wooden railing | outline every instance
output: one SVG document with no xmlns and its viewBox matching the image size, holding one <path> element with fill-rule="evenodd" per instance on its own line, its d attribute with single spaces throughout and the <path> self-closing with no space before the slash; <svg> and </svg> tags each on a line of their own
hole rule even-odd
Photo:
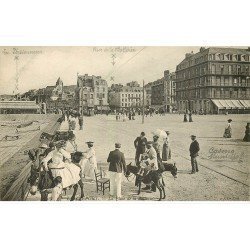
<svg viewBox="0 0 250 250">
<path fill-rule="evenodd" d="M 2 199 L 2 200 L 7 201 L 21 201 L 26 200 L 29 190 L 29 184 L 27 181 L 29 177 L 30 173 L 30 170 L 32 162 L 30 160 L 23 168 L 18 176 L 14 181 Z M 59 115 L 58 115 L 55 122 L 51 124 L 51 123 L 34 138 L 37 142 L 34 142 L 34 148 L 35 146 L 40 144 L 39 138 L 41 133 L 45 131 L 51 134 L 55 133 L 55 131 L 60 127 L 60 123 L 56 120 L 61 116 Z"/>
</svg>

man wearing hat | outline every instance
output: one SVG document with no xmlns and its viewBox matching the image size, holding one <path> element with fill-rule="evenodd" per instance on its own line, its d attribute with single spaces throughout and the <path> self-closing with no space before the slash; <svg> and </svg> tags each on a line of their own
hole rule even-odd
<svg viewBox="0 0 250 250">
<path fill-rule="evenodd" d="M 97 170 L 97 162 L 95 150 L 93 146 L 94 146 L 94 142 L 90 141 L 86 142 L 86 143 L 88 147 L 88 150 L 84 152 L 84 158 L 81 160 L 80 165 L 82 169 L 83 174 L 86 176 L 90 177 L 92 183 L 93 181 L 94 183 L 95 175 L 95 170 Z"/>
<path fill-rule="evenodd" d="M 146 148 L 147 138 L 145 136 L 145 132 L 141 132 L 140 136 L 135 139 L 134 144 L 136 150 L 135 159 L 136 165 L 138 165 L 140 161 L 140 156 L 145 152 Z"/>
<path fill-rule="evenodd" d="M 191 142 L 189 151 L 190 151 L 191 162 L 192 170 L 191 174 L 196 174 L 194 173 L 198 172 L 198 166 L 197 159 L 198 153 L 200 149 L 198 141 L 197 142 L 196 137 L 195 135 L 191 135 L 191 138 L 192 142 Z"/>
<path fill-rule="evenodd" d="M 121 188 L 122 176 L 122 172 L 126 173 L 126 164 L 124 154 L 120 151 L 121 145 L 120 143 L 115 143 L 115 150 L 110 152 L 108 157 L 107 162 L 109 162 L 109 166 L 110 184 L 110 195 L 112 196 L 116 196 L 116 198 L 121 198 Z"/>
</svg>

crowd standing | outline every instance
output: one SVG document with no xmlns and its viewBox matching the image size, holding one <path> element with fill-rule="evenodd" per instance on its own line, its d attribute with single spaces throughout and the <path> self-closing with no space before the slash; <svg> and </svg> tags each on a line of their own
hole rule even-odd
<svg viewBox="0 0 250 250">
<path fill-rule="evenodd" d="M 56 143 L 50 142 L 49 146 L 42 144 L 39 149 L 45 156 L 42 161 L 45 170 L 50 170 L 55 181 L 55 185 L 50 191 L 52 195 L 50 199 L 55 200 L 59 199 L 62 189 L 69 186 L 72 182 L 76 183 L 81 177 L 89 178 L 93 184 L 95 181 L 95 175 L 98 170 L 96 155 L 93 141 L 87 141 L 87 150 L 82 152 L 82 157 L 79 164 L 73 164 L 70 156 L 78 151 L 75 133 L 70 133 L 65 143 L 61 141 Z M 153 133 L 152 140 L 147 139 L 145 132 L 141 132 L 139 136 L 134 140 L 135 154 L 135 163 L 139 168 L 138 176 L 143 176 L 152 171 L 158 170 L 161 164 L 167 163 L 172 157 L 171 143 L 170 136 L 170 131 L 157 130 L 159 131 Z M 107 160 L 109 164 L 110 192 L 110 196 L 120 199 L 122 196 L 121 188 L 122 180 L 122 174 L 126 172 L 126 163 L 124 153 L 121 152 L 121 145 L 118 141 L 115 145 L 115 149 L 109 153 Z M 195 135 L 191 135 L 191 143 L 189 149 L 192 171 L 191 169 L 191 174 L 195 174 L 199 171 L 197 159 L 199 155 L 200 147 Z M 65 112 L 62 112 L 63 120 L 67 121 L 69 125 L 69 130 L 74 131 L 78 122 L 79 126 L 79 130 L 83 130 L 83 118 L 78 112 L 66 110 Z M 117 121 L 122 120 L 122 121 L 131 120 L 135 120 L 136 110 L 126 111 L 128 110 L 118 111 L 115 110 L 115 116 Z M 231 125 L 232 119 L 228 119 L 228 123 L 223 136 L 226 138 L 232 138 L 232 127 Z M 184 122 L 188 122 L 187 114 L 189 118 L 189 122 L 192 122 L 192 112 L 184 113 Z M 147 185 L 142 189 L 156 191 L 151 185 Z M 152 116 L 155 112 L 151 110 L 146 110 L 146 115 Z M 81 176 L 79 176 L 79 166 L 81 169 Z M 136 112 L 140 115 L 140 109 Z M 163 115 L 160 111 L 159 115 Z"/>
</svg>

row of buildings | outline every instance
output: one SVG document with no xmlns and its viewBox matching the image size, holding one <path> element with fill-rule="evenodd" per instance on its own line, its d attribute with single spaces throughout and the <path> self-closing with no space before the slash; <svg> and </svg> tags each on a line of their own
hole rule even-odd
<svg viewBox="0 0 250 250">
<path fill-rule="evenodd" d="M 198 53 L 193 54 L 193 52 L 186 54 L 184 60 L 176 66 L 176 91 L 177 109 L 184 112 L 188 110 L 191 111 L 199 111 L 207 113 L 222 113 L 226 112 L 237 113 L 245 113 L 250 111 L 250 46 L 248 49 L 226 48 L 218 48 L 214 47 L 208 48 L 201 47 Z"/>
<path fill-rule="evenodd" d="M 174 73 L 166 69 L 163 73 L 163 77 L 154 81 L 145 84 L 144 88 L 135 81 L 130 82 L 124 85 L 120 84 L 112 84 L 109 88 L 106 80 L 99 76 L 91 76 L 87 74 L 83 75 L 77 74 L 77 80 L 75 85 L 68 86 L 64 86 L 63 82 L 59 77 L 55 84 L 36 90 L 30 90 L 22 95 L 20 99 L 32 101 L 39 105 L 41 112 L 54 112 L 55 110 L 73 108 L 85 114 L 89 114 L 95 110 L 102 112 L 111 109 L 135 109 L 140 108 L 144 105 L 148 109 L 152 108 L 171 113 L 177 110 L 181 112 L 218 113 L 230 112 L 231 113 L 243 113 L 250 112 L 250 48 L 246 49 L 228 48 L 218 48 L 214 47 L 208 48 L 201 47 L 198 53 L 187 53 L 183 61 L 178 64 Z"/>
</svg>

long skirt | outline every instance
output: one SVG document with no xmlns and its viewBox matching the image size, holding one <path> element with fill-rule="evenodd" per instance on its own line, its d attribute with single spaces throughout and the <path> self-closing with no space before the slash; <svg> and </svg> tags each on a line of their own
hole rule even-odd
<svg viewBox="0 0 250 250">
<path fill-rule="evenodd" d="M 79 163 L 82 169 L 82 173 L 87 177 L 89 177 L 93 180 L 95 180 L 95 171 L 97 168 L 98 167 L 94 164 L 91 164 L 88 159 L 82 159 L 80 163 Z"/>
<path fill-rule="evenodd" d="M 81 169 L 79 167 L 72 163 L 64 163 L 64 168 L 60 169 L 51 169 L 52 174 L 53 178 L 57 178 L 55 177 L 60 176 L 62 177 L 62 184 L 63 188 L 69 187 L 69 186 L 77 184 L 80 179 L 80 171 Z"/>
<path fill-rule="evenodd" d="M 228 128 L 226 128 L 223 136 L 225 138 L 231 138 L 232 136 L 232 129 Z"/>
<path fill-rule="evenodd" d="M 162 161 L 169 161 L 167 160 L 171 159 L 171 148 L 168 146 L 163 145 L 162 156 Z"/>
</svg>

